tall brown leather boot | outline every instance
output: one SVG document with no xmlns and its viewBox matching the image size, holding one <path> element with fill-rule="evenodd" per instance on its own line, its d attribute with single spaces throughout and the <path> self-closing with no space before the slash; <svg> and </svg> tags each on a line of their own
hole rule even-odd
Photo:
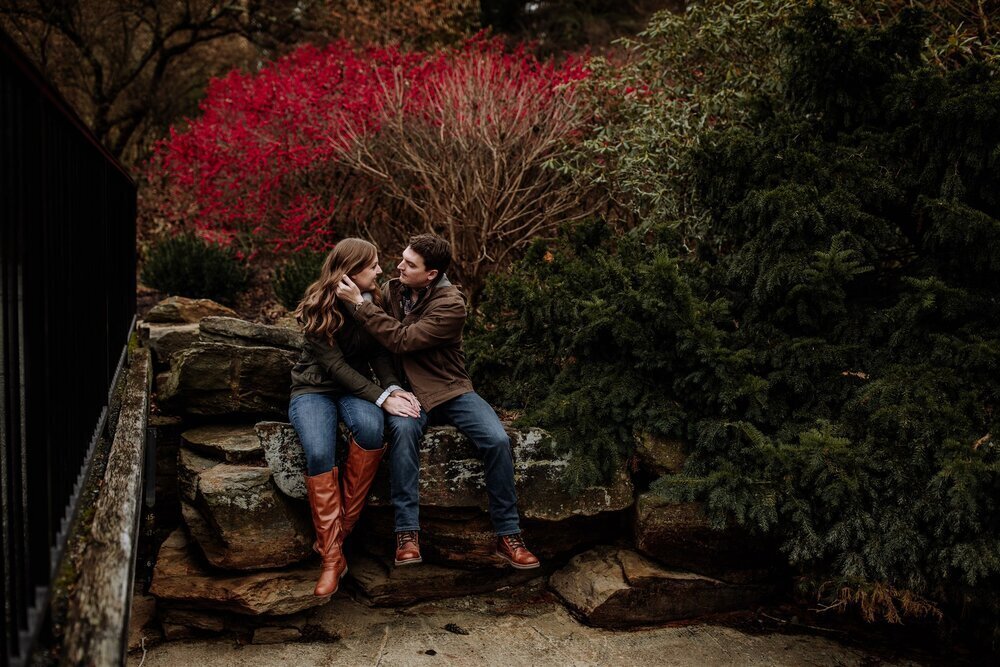
<svg viewBox="0 0 1000 667">
<path fill-rule="evenodd" d="M 343 492 L 343 534 L 345 538 L 349 535 L 358 520 L 366 501 L 367 495 L 385 451 L 386 447 L 375 450 L 367 450 L 359 446 L 352 436 L 348 443 L 348 451 L 344 474 L 341 479 Z"/>
<path fill-rule="evenodd" d="M 337 591 L 341 577 L 347 570 L 347 564 L 341 550 L 343 535 L 342 525 L 343 517 L 342 499 L 338 478 L 338 469 L 335 467 L 329 472 L 305 478 L 316 536 L 315 550 L 322 556 L 322 571 L 314 591 L 315 596 L 329 596 Z"/>
</svg>

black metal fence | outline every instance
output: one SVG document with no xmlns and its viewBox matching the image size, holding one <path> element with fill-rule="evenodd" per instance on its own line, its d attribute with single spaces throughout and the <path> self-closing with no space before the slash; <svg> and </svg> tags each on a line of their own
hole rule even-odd
<svg viewBox="0 0 1000 667">
<path fill-rule="evenodd" d="M 106 418 L 110 391 L 121 364 L 135 313 L 135 184 L 124 169 L 108 154 L 11 41 L 0 31 L 0 346 L 3 373 L 0 377 L 0 500 L 2 504 L 2 545 L 0 581 L 4 602 L 0 662 L 17 666 L 26 660 L 43 619 L 49 591 L 77 502 L 80 485 Z"/>
</svg>

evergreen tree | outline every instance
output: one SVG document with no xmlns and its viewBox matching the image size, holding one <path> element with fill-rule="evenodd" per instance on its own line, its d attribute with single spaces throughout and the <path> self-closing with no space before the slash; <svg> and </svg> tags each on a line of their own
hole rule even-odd
<svg viewBox="0 0 1000 667">
<path fill-rule="evenodd" d="M 752 104 L 757 114 L 747 125 L 704 134 L 691 166 L 698 200 L 709 216 L 708 230 L 695 253 L 682 252 L 680 241 L 665 229 L 639 230 L 618 237 L 595 223 L 570 231 L 548 248 L 538 246 L 512 276 L 497 280 L 488 295 L 487 320 L 472 347 L 478 379 L 498 398 L 519 404 L 577 453 L 580 484 L 626 457 L 634 430 L 684 435 L 693 445 L 684 475 L 661 479 L 656 488 L 675 497 L 702 499 L 718 524 L 730 519 L 777 536 L 787 556 L 834 605 L 856 603 L 871 619 L 940 614 L 942 609 L 996 608 L 1000 586 L 1000 423 L 1000 83 L 994 71 L 973 61 L 948 72 L 923 65 L 921 15 L 906 12 L 889 28 L 844 27 L 819 3 L 798 15 L 787 31 L 783 74 L 775 93 Z"/>
</svg>

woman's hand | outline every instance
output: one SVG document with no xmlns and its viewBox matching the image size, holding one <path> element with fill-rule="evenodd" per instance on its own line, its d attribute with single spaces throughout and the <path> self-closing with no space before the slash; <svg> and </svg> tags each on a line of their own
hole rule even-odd
<svg viewBox="0 0 1000 667">
<path fill-rule="evenodd" d="M 362 304 L 364 300 L 358 287 L 348 276 L 344 275 L 338 284 L 336 290 L 336 294 L 337 298 L 346 303 L 355 305 Z"/>
<path fill-rule="evenodd" d="M 419 412 L 422 407 L 419 401 L 415 395 L 411 392 L 402 390 L 397 390 L 392 393 L 392 396 L 397 396 L 405 399 L 409 401 L 416 409 Z"/>
<path fill-rule="evenodd" d="M 385 399 L 382 404 L 382 409 L 392 415 L 404 417 L 420 418 L 420 408 L 412 403 L 407 399 L 398 395 L 401 392 L 397 392 Z"/>
</svg>

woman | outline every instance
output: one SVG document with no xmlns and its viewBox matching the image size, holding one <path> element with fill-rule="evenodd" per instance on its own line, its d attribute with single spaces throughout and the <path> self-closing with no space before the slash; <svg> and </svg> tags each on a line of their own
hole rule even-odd
<svg viewBox="0 0 1000 667">
<path fill-rule="evenodd" d="M 402 417 L 418 417 L 420 408 L 417 398 L 400 388 L 387 352 L 364 331 L 336 298 L 336 288 L 343 275 L 349 276 L 365 294 L 365 300 L 382 301 L 376 278 L 382 272 L 374 245 L 361 239 L 349 238 L 340 241 L 324 260 L 319 279 L 310 285 L 294 314 L 304 330 L 305 341 L 300 359 L 293 369 L 289 416 L 305 451 L 307 463 L 306 486 L 317 538 L 314 548 L 322 555 L 322 571 L 313 594 L 323 597 L 336 592 L 347 565 L 341 549 L 344 538 L 357 521 L 384 450 L 382 410 Z M 350 434 L 343 475 L 339 475 L 335 455 L 338 418 L 343 420 Z M 379 384 L 372 381 L 373 370 Z"/>
</svg>

